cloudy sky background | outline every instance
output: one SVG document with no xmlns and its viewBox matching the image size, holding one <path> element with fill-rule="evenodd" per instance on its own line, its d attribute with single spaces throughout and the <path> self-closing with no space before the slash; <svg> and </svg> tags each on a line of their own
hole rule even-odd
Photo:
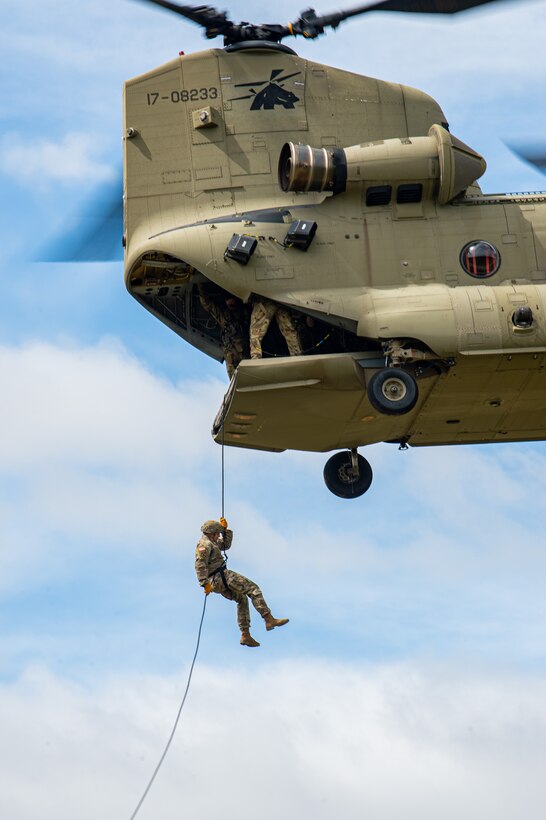
<svg viewBox="0 0 546 820">
<path fill-rule="evenodd" d="M 193 551 L 201 520 L 220 514 L 220 449 L 210 440 L 210 425 L 226 386 L 224 368 L 183 343 L 125 294 L 121 264 L 54 265 L 30 261 L 44 242 L 66 223 L 99 183 L 114 179 L 120 162 L 122 81 L 174 57 L 206 46 L 197 29 L 160 10 L 129 1 L 4 0 L 1 42 L 0 178 L 2 229 L 0 324 L 0 703 L 0 815 L 7 820 L 129 818 L 169 736 L 193 653 L 203 598 L 193 575 Z M 146 818 L 206 817 L 217 812 L 228 818 L 368 817 L 372 820 L 543 818 L 546 793 L 543 774 L 546 743 L 546 447 L 536 444 L 399 452 L 389 444 L 368 448 L 376 479 L 370 492 L 357 502 L 338 500 L 322 484 L 323 455 L 227 451 L 226 513 L 236 533 L 231 565 L 260 582 L 276 615 L 291 617 L 290 627 L 268 634 L 255 622 L 260 651 L 239 648 L 234 608 L 220 598 L 209 600 L 199 661 L 179 732 L 140 816 Z M 510 154 L 504 141 L 546 141 L 544 0 L 512 0 L 450 20 L 382 14 L 346 24 L 316 43 L 295 42 L 300 55 L 422 89 L 441 101 L 454 133 L 484 155 L 490 164 L 482 186 L 488 191 L 541 190 L 545 178 Z M 232 19 L 272 20 L 267 3 L 230 5 Z M 281 23 L 298 15 L 293 4 L 279 0 L 273 16 Z"/>
</svg>

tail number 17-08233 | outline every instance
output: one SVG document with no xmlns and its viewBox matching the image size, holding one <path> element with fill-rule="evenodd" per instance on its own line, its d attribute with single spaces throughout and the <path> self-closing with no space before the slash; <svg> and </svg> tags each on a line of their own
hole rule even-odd
<svg viewBox="0 0 546 820">
<path fill-rule="evenodd" d="M 146 96 L 148 105 L 153 106 L 159 101 L 165 101 L 173 103 L 182 103 L 194 101 L 203 101 L 211 99 L 216 99 L 218 96 L 218 89 L 216 87 L 198 88 L 178 90 L 173 90 L 164 95 L 157 92 L 148 92 Z"/>
</svg>

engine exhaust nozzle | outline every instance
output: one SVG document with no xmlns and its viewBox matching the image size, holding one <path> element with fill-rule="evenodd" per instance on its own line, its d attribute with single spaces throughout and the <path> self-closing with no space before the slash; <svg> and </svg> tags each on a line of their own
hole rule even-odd
<svg viewBox="0 0 546 820">
<path fill-rule="evenodd" d="M 342 193 L 346 189 L 347 169 L 345 154 L 343 149 L 332 147 L 315 148 L 311 146 L 289 142 L 284 145 L 279 158 L 278 175 L 280 187 L 285 192 L 330 192 L 334 194 Z"/>
</svg>

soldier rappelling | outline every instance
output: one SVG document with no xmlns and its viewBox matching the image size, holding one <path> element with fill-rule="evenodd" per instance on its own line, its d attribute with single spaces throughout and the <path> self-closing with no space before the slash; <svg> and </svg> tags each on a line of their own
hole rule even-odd
<svg viewBox="0 0 546 820">
<path fill-rule="evenodd" d="M 250 635 L 250 616 L 248 599 L 250 598 L 254 607 L 263 618 L 268 631 L 288 623 L 289 618 L 278 619 L 274 618 L 261 590 L 253 581 L 234 571 L 227 569 L 225 556 L 221 554 L 232 546 L 233 531 L 228 529 L 227 522 L 223 517 L 220 521 L 208 520 L 201 527 L 202 535 L 196 547 L 195 567 L 198 580 L 206 595 L 215 592 L 230 600 L 237 602 L 237 619 L 241 634 L 240 644 L 245 646 L 256 647 L 261 645 Z"/>
</svg>

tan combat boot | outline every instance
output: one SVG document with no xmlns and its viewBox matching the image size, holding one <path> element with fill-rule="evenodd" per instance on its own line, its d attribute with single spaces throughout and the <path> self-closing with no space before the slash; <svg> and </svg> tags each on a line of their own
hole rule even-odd
<svg viewBox="0 0 546 820">
<path fill-rule="evenodd" d="M 244 646 L 255 647 L 259 647 L 260 643 L 255 640 L 250 634 L 249 630 L 242 630 L 241 635 L 240 644 Z"/>
<path fill-rule="evenodd" d="M 285 625 L 289 622 L 289 618 L 278 619 L 274 618 L 271 613 L 265 617 L 266 630 L 270 631 L 277 627 Z"/>
</svg>

